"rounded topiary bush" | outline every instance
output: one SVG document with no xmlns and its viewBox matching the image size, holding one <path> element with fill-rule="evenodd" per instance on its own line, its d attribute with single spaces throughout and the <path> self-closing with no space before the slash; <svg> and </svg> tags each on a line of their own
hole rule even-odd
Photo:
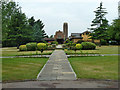
<svg viewBox="0 0 120 90">
<path fill-rule="evenodd" d="M 27 49 L 27 51 L 35 51 L 37 47 L 37 43 L 33 43 L 35 42 L 31 43 L 27 43 L 26 45 Z"/>
<path fill-rule="evenodd" d="M 81 50 L 82 49 L 82 45 L 80 44 L 76 44 L 75 48 L 76 46 L 76 50 L 77 49 Z"/>
<path fill-rule="evenodd" d="M 96 45 L 94 43 L 90 42 L 82 42 L 81 45 L 82 45 L 82 49 L 85 50 L 92 50 L 96 49 Z"/>
<path fill-rule="evenodd" d="M 37 46 L 38 50 L 42 51 L 41 52 L 42 54 L 43 50 L 45 50 L 47 47 L 45 43 L 38 43 Z"/>
<path fill-rule="evenodd" d="M 26 45 L 20 45 L 19 47 L 19 51 L 26 51 L 27 49 Z"/>
</svg>

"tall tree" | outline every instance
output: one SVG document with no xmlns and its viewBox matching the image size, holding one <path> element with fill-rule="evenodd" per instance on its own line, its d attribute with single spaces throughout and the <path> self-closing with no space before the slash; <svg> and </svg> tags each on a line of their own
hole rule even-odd
<svg viewBox="0 0 120 90">
<path fill-rule="evenodd" d="M 29 19 L 28 18 L 29 25 L 33 27 L 35 23 L 35 20 L 33 16 Z"/>
<path fill-rule="evenodd" d="M 16 42 L 18 48 L 19 46 L 20 45 L 26 42 L 27 39 L 29 41 L 31 34 L 30 36 L 30 31 L 28 31 L 29 29 L 28 30 L 29 26 L 28 28 L 27 23 L 26 15 L 25 14 L 21 12 L 21 10 L 18 12 L 13 16 L 12 15 L 11 21 L 9 27 L 11 29 L 9 33 L 8 32 L 8 36 L 7 40 L 10 40 Z"/>
<path fill-rule="evenodd" d="M 100 41 L 100 47 L 101 45 L 101 39 L 105 39 L 105 40 L 109 39 L 109 37 L 107 33 L 108 25 L 108 21 L 105 17 L 105 16 L 107 13 L 105 9 L 106 8 L 101 7 L 103 6 L 102 3 L 103 2 L 101 2 L 99 7 L 98 7 L 96 11 L 94 11 L 95 13 L 95 19 L 92 21 L 91 28 L 88 28 L 92 31 L 91 35 L 90 33 L 91 39 L 99 39 Z"/>
<path fill-rule="evenodd" d="M 50 38 L 53 38 L 55 36 L 51 35 Z"/>
<path fill-rule="evenodd" d="M 10 28 L 8 26 L 10 25 L 11 17 L 15 15 L 14 14 L 19 10 L 18 4 L 17 4 L 14 2 L 10 2 L 7 0 L 3 0 L 1 1 L 2 5 L 2 36 L 3 40 L 7 37 L 8 33 L 10 30 Z"/>
<path fill-rule="evenodd" d="M 119 45 L 120 43 L 120 19 L 116 19 L 114 20 L 113 21 L 113 22 L 111 26 L 109 28 L 108 33 L 110 36 L 111 40 L 114 40 L 118 42 Z"/>
<path fill-rule="evenodd" d="M 25 43 L 28 39 L 29 41 L 31 34 L 30 36 L 30 31 L 27 31 L 30 29 L 28 29 L 29 27 L 27 21 L 26 15 L 23 13 L 22 14 L 21 7 L 20 8 L 18 4 L 15 4 L 17 3 L 12 1 L 8 2 L 4 1 L 1 3 L 3 3 L 2 6 L 3 7 L 2 10 L 3 15 L 1 16 L 3 17 L 2 20 L 3 20 L 2 23 L 2 25 L 3 29 L 2 27 L 3 34 L 2 32 L 3 38 L 3 46 L 15 46 L 19 47 L 19 45 Z"/>
<path fill-rule="evenodd" d="M 34 41 L 39 42 L 43 41 L 43 39 L 44 39 L 46 34 L 44 30 L 43 31 L 44 25 L 41 20 L 37 20 L 34 25 L 33 28 L 34 32 L 33 37 Z"/>
</svg>

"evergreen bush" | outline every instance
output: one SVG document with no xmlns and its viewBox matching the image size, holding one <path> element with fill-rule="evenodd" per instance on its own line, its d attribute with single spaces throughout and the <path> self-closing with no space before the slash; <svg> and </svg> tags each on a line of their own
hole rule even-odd
<svg viewBox="0 0 120 90">
<path fill-rule="evenodd" d="M 42 51 L 40 52 L 42 53 L 47 47 L 45 43 L 38 43 L 37 46 L 38 50 Z"/>
<path fill-rule="evenodd" d="M 26 45 L 20 45 L 19 47 L 19 51 L 27 51 L 27 49 Z"/>
<path fill-rule="evenodd" d="M 107 45 L 108 44 L 106 40 L 102 39 L 101 40 L 101 45 Z"/>
<path fill-rule="evenodd" d="M 80 44 L 76 44 L 76 46 L 75 46 L 77 50 L 81 50 L 82 49 L 82 45 Z"/>
<path fill-rule="evenodd" d="M 32 43 L 28 43 L 26 44 L 27 50 L 28 51 L 35 51 L 37 47 L 37 43 L 33 42 Z"/>
<path fill-rule="evenodd" d="M 94 43 L 90 42 L 82 42 L 81 45 L 82 45 L 82 49 L 85 50 L 92 50 L 96 49 L 96 45 Z"/>
<path fill-rule="evenodd" d="M 58 45 L 58 42 L 57 41 L 53 41 L 52 43 L 51 41 L 51 44 L 55 44 Z"/>
</svg>

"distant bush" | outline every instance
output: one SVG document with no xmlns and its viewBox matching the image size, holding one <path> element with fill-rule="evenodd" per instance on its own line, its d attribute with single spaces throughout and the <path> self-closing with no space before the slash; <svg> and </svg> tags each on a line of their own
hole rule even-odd
<svg viewBox="0 0 120 90">
<path fill-rule="evenodd" d="M 37 47 L 37 43 L 31 42 L 33 43 L 28 43 L 26 44 L 27 50 L 28 51 L 35 51 Z"/>
<path fill-rule="evenodd" d="M 72 43 L 71 47 L 72 46 L 76 46 L 76 43 Z"/>
<path fill-rule="evenodd" d="M 56 44 L 52 44 L 52 47 L 55 48 L 56 48 Z"/>
<path fill-rule="evenodd" d="M 71 45 L 71 43 L 66 43 L 66 44 L 69 48 Z"/>
<path fill-rule="evenodd" d="M 90 42 L 82 42 L 81 45 L 82 45 L 82 49 L 85 50 L 92 50 L 96 49 L 96 45 L 94 43 Z"/>
<path fill-rule="evenodd" d="M 102 39 L 101 41 L 101 45 L 107 45 L 108 44 L 106 40 Z"/>
<path fill-rule="evenodd" d="M 81 50 L 82 49 L 82 45 L 80 44 L 76 44 L 76 46 L 75 46 L 77 50 Z"/>
<path fill-rule="evenodd" d="M 55 50 L 53 49 L 57 48 L 52 45 L 48 45 L 47 48 L 49 50 Z"/>
<path fill-rule="evenodd" d="M 38 43 L 37 46 L 38 50 L 42 51 L 40 52 L 42 53 L 47 47 L 45 43 Z"/>
<path fill-rule="evenodd" d="M 19 51 L 27 51 L 27 49 L 26 45 L 20 45 L 19 47 Z"/>
<path fill-rule="evenodd" d="M 51 44 L 55 44 L 58 45 L 58 42 L 57 41 L 53 41 L 52 43 L 51 41 Z"/>
<path fill-rule="evenodd" d="M 68 39 L 63 43 L 69 43 L 71 41 Z"/>
</svg>

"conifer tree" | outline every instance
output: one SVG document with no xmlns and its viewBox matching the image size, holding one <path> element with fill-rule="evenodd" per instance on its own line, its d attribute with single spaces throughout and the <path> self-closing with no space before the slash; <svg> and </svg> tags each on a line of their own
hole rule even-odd
<svg viewBox="0 0 120 90">
<path fill-rule="evenodd" d="M 90 29 L 92 33 L 90 35 L 92 40 L 93 38 L 93 40 L 96 39 L 100 40 L 100 47 L 101 45 L 101 39 L 103 39 L 108 40 L 109 38 L 108 34 L 107 33 L 108 25 L 108 21 L 105 17 L 105 16 L 107 13 L 105 9 L 107 9 L 102 7 L 103 6 L 102 3 L 103 2 L 101 2 L 99 7 L 98 7 L 96 11 L 94 11 L 95 13 L 95 19 L 92 21 L 91 28 L 88 29 Z"/>
<path fill-rule="evenodd" d="M 45 37 L 45 34 L 46 36 L 44 29 L 43 31 L 44 25 L 41 20 L 37 20 L 34 25 L 33 28 L 33 37 L 34 41 L 39 42 L 43 41 Z"/>
</svg>

